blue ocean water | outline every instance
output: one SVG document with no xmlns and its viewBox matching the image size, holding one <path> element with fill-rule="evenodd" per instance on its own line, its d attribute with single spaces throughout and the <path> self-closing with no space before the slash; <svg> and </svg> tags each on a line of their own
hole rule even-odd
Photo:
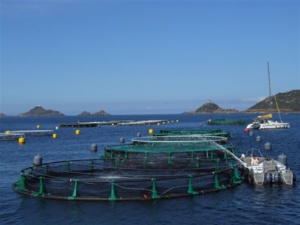
<svg viewBox="0 0 300 225">
<path fill-rule="evenodd" d="M 218 118 L 237 118 L 244 119 L 250 122 L 255 115 L 236 114 L 232 115 L 181 115 L 118 115 L 99 117 L 79 117 L 75 116 L 53 117 L 8 117 L 0 118 L 0 133 L 10 130 L 34 130 L 39 124 L 41 130 L 54 130 L 58 137 L 54 140 L 51 136 L 33 137 L 27 137 L 25 145 L 20 145 L 15 141 L 0 141 L 1 156 L 0 163 L 1 178 L 0 187 L 0 224 L 89 224 L 173 224 L 178 225 L 189 224 L 219 224 L 300 224 L 300 185 L 290 186 L 281 185 L 275 186 L 251 186 L 245 183 L 233 189 L 200 196 L 163 200 L 136 202 L 88 202 L 60 201 L 24 196 L 15 193 L 12 188 L 12 183 L 18 180 L 21 169 L 31 166 L 35 155 L 40 154 L 43 158 L 43 162 L 49 162 L 62 160 L 99 158 L 102 154 L 105 146 L 118 144 L 122 136 L 127 144 L 139 133 L 143 136 L 147 136 L 150 128 L 157 132 L 161 129 L 209 129 L 220 128 L 233 134 L 232 143 L 236 145 L 238 152 L 242 153 L 251 148 L 259 148 L 265 156 L 271 155 L 276 158 L 283 152 L 288 158 L 288 164 L 300 180 L 300 114 L 286 114 L 282 115 L 284 121 L 291 123 L 291 128 L 284 130 L 261 131 L 256 130 L 252 136 L 244 132 L 245 126 L 200 126 L 201 122 Z M 106 126 L 91 128 L 80 128 L 81 134 L 75 135 L 76 128 L 60 128 L 56 130 L 58 124 L 65 123 L 99 121 L 126 120 L 156 120 L 154 119 L 171 121 L 166 124 L 147 126 Z M 272 150 L 264 150 L 264 145 L 267 141 L 272 144 Z M 91 146 L 94 142 L 99 147 L 97 152 L 91 151 Z M 256 136 L 261 136 L 262 142 L 256 142 Z"/>
</svg>

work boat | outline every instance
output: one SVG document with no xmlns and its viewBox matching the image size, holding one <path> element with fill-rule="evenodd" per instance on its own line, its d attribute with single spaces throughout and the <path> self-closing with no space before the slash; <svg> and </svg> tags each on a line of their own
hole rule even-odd
<svg viewBox="0 0 300 225">
<path fill-rule="evenodd" d="M 279 184 L 294 185 L 296 182 L 296 177 L 294 173 L 287 166 L 287 157 L 283 154 L 279 155 L 277 160 L 268 157 L 264 158 L 258 149 L 251 149 L 251 154 L 247 155 L 249 151 L 245 154 L 242 155 L 239 161 L 240 163 L 242 173 L 248 183 L 258 185 L 275 184 Z M 253 153 L 257 153 L 256 158 L 258 159 L 257 163 L 252 163 L 251 158 L 256 155 Z"/>
<path fill-rule="evenodd" d="M 276 104 L 276 107 L 280 121 L 280 122 L 272 120 L 272 114 L 270 113 L 265 115 L 259 116 L 250 124 L 248 125 L 247 126 L 245 130 L 254 129 L 275 129 L 290 128 L 290 124 L 285 122 L 282 122 L 281 118 L 280 113 L 279 107 L 277 102 L 276 95 L 274 95 L 274 99 Z M 269 66 L 269 62 L 267 62 L 268 73 L 269 89 L 270 107 L 273 104 L 271 98 L 272 100 L 271 89 L 270 73 Z"/>
<path fill-rule="evenodd" d="M 246 129 L 277 129 L 290 128 L 290 124 L 285 122 L 280 121 L 280 122 L 272 120 L 272 114 L 265 114 L 267 115 L 259 116 L 251 123 L 252 124 L 247 125 Z"/>
</svg>

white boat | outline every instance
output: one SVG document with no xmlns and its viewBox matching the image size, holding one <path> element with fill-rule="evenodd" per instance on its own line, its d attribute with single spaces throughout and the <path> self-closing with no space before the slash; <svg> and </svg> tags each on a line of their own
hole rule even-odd
<svg viewBox="0 0 300 225">
<path fill-rule="evenodd" d="M 246 155 L 242 154 L 240 163 L 241 167 L 242 174 L 248 183 L 258 185 L 275 184 L 279 184 L 294 185 L 296 182 L 296 177 L 290 168 L 287 167 L 287 157 L 283 154 L 279 155 L 277 160 L 267 157 L 263 157 L 258 149 L 251 149 L 251 154 L 247 155 L 249 151 L 245 154 Z M 258 159 L 257 163 L 252 163 L 253 155 L 255 158 L 255 153 L 257 153 L 256 158 Z"/>
<path fill-rule="evenodd" d="M 274 99 L 275 101 L 278 114 L 280 121 L 273 121 L 272 118 L 272 114 L 270 113 L 265 115 L 259 116 L 250 124 L 249 123 L 246 127 L 246 129 L 277 129 L 290 128 L 290 124 L 286 122 L 282 122 L 280 114 L 280 111 L 277 102 L 276 96 L 274 94 Z M 270 77 L 269 62 L 267 63 L 268 71 L 269 88 L 269 92 L 270 98 L 271 99 L 272 95 L 271 94 L 271 86 Z M 270 100 L 270 106 L 272 103 L 272 101 Z"/>
<path fill-rule="evenodd" d="M 259 116 L 252 122 L 253 123 L 247 125 L 246 129 L 277 129 L 290 128 L 290 124 L 285 122 L 280 121 L 280 122 L 272 120 L 272 114 L 265 114 L 267 115 Z"/>
</svg>

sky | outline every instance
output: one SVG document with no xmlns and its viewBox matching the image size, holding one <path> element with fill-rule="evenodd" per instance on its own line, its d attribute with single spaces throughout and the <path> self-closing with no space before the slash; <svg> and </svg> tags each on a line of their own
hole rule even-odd
<svg viewBox="0 0 300 225">
<path fill-rule="evenodd" d="M 84 111 L 92 113 L 102 110 L 113 115 L 132 114 L 176 114 L 195 110 L 210 100 L 225 109 L 245 110 L 269 96 L 267 61 L 270 66 L 271 84 L 272 94 L 300 89 L 300 1 L 296 0 L 0 0 L 0 74 L 0 113 L 7 115 L 17 115 L 28 111 L 37 105 L 47 109 L 57 110 L 66 115 L 77 115 Z"/>
</svg>

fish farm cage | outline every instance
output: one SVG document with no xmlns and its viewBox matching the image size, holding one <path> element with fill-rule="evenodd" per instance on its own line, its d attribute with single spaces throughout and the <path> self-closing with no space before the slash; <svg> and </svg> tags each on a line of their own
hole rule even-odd
<svg viewBox="0 0 300 225">
<path fill-rule="evenodd" d="M 207 122 L 208 125 L 242 125 L 246 124 L 246 121 L 241 119 L 213 119 L 215 120 L 209 119 Z"/>
<path fill-rule="evenodd" d="M 131 144 L 123 144 L 105 147 L 103 155 L 98 159 L 73 160 L 45 163 L 32 166 L 22 170 L 18 181 L 14 183 L 14 190 L 18 193 L 36 197 L 64 200 L 105 201 L 151 200 L 199 195 L 235 187 L 241 183 L 243 179 L 239 173 L 238 164 L 234 161 L 235 148 L 226 142 L 226 137 L 195 135 L 173 135 L 171 136 L 154 136 L 134 138 Z"/>
<path fill-rule="evenodd" d="M 185 129 L 183 130 L 179 129 L 176 129 L 172 130 L 159 130 L 159 132 L 158 133 L 153 135 L 154 136 L 160 136 L 179 135 L 200 135 L 209 136 L 207 135 L 214 136 L 219 136 L 223 137 L 232 138 L 232 134 L 230 132 L 226 132 L 220 129 Z"/>
</svg>

